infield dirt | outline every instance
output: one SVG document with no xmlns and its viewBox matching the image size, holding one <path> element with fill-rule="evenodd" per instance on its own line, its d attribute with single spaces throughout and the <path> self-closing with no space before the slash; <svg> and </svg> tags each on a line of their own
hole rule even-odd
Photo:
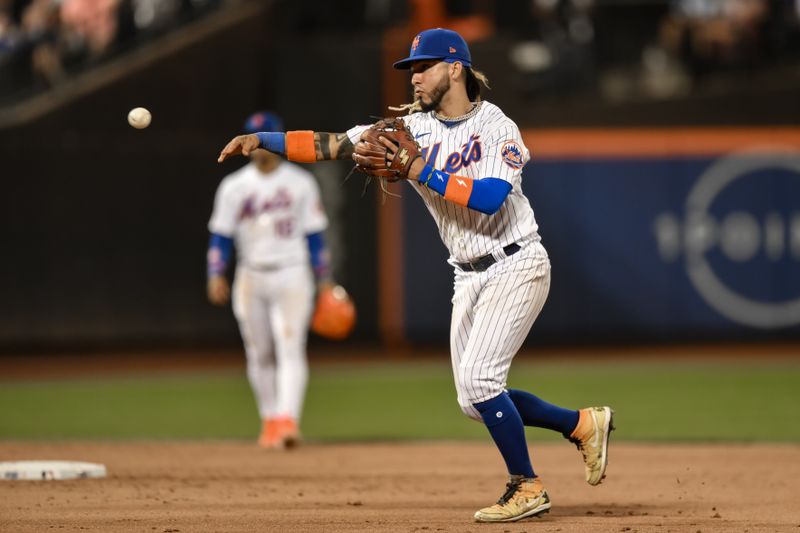
<svg viewBox="0 0 800 533">
<path fill-rule="evenodd" d="M 595 488 L 584 483 L 580 454 L 568 443 L 531 444 L 535 468 L 544 481 L 554 505 L 545 516 L 508 524 L 476 524 L 471 517 L 475 510 L 496 500 L 504 490 L 503 465 L 491 443 L 434 443 L 308 444 L 292 452 L 266 452 L 249 442 L 4 442 L 0 442 L 1 460 L 62 459 L 105 463 L 109 474 L 106 479 L 66 481 L 0 481 L 0 530 L 9 532 L 78 531 L 179 533 L 221 531 L 330 532 L 560 532 L 800 532 L 800 445 L 680 445 L 612 443 L 606 482 Z"/>
</svg>

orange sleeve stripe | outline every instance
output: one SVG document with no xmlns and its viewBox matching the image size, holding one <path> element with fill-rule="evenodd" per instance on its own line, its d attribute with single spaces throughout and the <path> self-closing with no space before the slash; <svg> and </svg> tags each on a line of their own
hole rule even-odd
<svg viewBox="0 0 800 533">
<path fill-rule="evenodd" d="M 297 162 L 308 163 L 312 163 L 317 161 L 313 131 L 290 131 L 286 133 L 286 156 L 288 160 Z"/>
<path fill-rule="evenodd" d="M 450 175 L 446 186 L 444 198 L 455 203 L 467 207 L 473 188 L 473 180 L 469 178 L 456 175 Z"/>
</svg>

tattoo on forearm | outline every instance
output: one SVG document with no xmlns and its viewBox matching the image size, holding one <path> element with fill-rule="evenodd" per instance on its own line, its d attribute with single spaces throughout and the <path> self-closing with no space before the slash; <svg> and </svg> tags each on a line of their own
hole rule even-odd
<svg viewBox="0 0 800 533">
<path fill-rule="evenodd" d="M 353 144 L 345 133 L 334 134 L 323 132 L 315 132 L 314 139 L 317 160 L 350 159 L 354 149 Z"/>
<path fill-rule="evenodd" d="M 336 158 L 342 160 L 347 160 L 351 159 L 354 152 L 354 145 L 346 134 L 338 134 L 337 137 L 338 144 Z"/>
<path fill-rule="evenodd" d="M 317 160 L 330 160 L 330 134 L 317 132 L 315 135 L 315 147 Z"/>
</svg>

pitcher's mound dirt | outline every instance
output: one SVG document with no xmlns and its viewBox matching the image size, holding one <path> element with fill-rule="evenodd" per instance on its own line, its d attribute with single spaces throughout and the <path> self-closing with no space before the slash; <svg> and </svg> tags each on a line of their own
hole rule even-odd
<svg viewBox="0 0 800 533">
<path fill-rule="evenodd" d="M 583 480 L 583 466 L 578 452 L 567 443 L 532 443 L 534 465 L 552 497 L 553 509 L 543 517 L 505 524 L 475 524 L 471 518 L 475 510 L 493 502 L 502 494 L 505 482 L 503 465 L 491 443 L 442 443 L 308 444 L 293 452 L 265 452 L 248 442 L 68 442 L 62 443 L 0 442 L 0 460 L 76 460 L 105 463 L 110 476 L 102 480 L 58 481 L 0 481 L 0 531 L 75 531 L 184 533 L 219 531 L 334 532 L 604 532 L 800 532 L 800 445 L 655 445 L 612 443 L 608 476 L 602 486 L 590 487 Z"/>
</svg>

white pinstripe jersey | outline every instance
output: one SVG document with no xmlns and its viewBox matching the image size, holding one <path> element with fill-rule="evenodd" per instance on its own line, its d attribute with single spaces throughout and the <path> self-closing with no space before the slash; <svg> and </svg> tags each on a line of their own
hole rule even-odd
<svg viewBox="0 0 800 533">
<path fill-rule="evenodd" d="M 237 256 L 241 264 L 253 267 L 277 267 L 297 264 L 308 260 L 309 254 L 306 235 L 326 230 L 328 221 L 321 203 L 318 184 L 312 174 L 297 165 L 285 161 L 267 175 L 262 174 L 252 162 L 224 178 L 217 189 L 213 212 L 207 228 L 213 233 L 235 238 Z"/>
<path fill-rule="evenodd" d="M 449 251 L 451 262 L 467 262 L 496 251 L 514 242 L 539 241 L 538 229 L 532 209 L 521 188 L 521 171 L 530 158 L 517 126 L 496 105 L 483 100 L 476 114 L 464 121 L 449 125 L 435 118 L 433 112 L 417 112 L 402 118 L 422 148 L 422 156 L 437 169 L 476 180 L 491 177 L 502 179 L 513 185 L 509 195 L 496 213 L 489 215 L 447 201 L 440 194 L 413 180 L 408 181 L 422 198 L 437 224 L 442 239 Z M 354 145 L 368 125 L 354 127 L 346 132 Z"/>
</svg>

